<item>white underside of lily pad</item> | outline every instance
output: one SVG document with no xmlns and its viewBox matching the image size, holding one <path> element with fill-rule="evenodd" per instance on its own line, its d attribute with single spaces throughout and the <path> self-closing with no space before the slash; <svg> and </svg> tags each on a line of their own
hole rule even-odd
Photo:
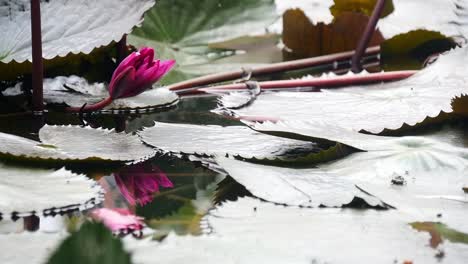
<svg viewBox="0 0 468 264">
<path fill-rule="evenodd" d="M 428 117 L 436 117 L 442 112 L 449 113 L 453 112 L 451 103 L 454 98 L 468 94 L 468 71 L 466 65 L 468 61 L 468 47 L 455 49 L 442 56 L 432 65 L 409 78 L 404 80 L 390 83 L 351 87 L 329 90 L 324 90 L 320 92 L 290 92 L 264 93 L 259 95 L 253 103 L 240 109 L 234 109 L 230 111 L 239 117 L 247 119 L 302 120 L 317 122 L 322 121 L 325 117 L 327 122 L 358 131 L 365 130 L 374 133 L 379 133 L 386 129 L 395 130 L 400 128 L 405 124 L 412 126 L 422 122 Z M 222 109 L 224 100 L 232 106 L 232 101 L 228 95 L 220 100 L 220 106 Z"/>
<path fill-rule="evenodd" d="M 0 263 L 5 264 L 27 263 L 32 264 L 41 264 L 46 263 L 50 256 L 60 244 L 65 239 L 67 235 L 66 233 L 47 233 L 37 232 L 33 233 L 25 232 L 17 234 L 0 235 L 0 243 L 2 246 L 2 254 L 0 254 Z"/>
<path fill-rule="evenodd" d="M 90 105 L 98 102 L 110 96 L 109 95 L 106 84 L 102 83 L 90 83 L 84 78 L 72 75 L 67 77 L 61 76 L 50 79 L 44 79 L 44 101 L 49 104 L 64 104 L 73 107 L 80 107 L 86 104 Z M 179 99 L 176 93 L 171 91 L 166 88 L 161 87 L 148 90 L 138 95 L 133 97 L 114 100 L 111 104 L 103 108 L 100 112 L 125 111 L 138 111 L 156 109 L 172 106 L 177 103 Z M 15 96 L 23 93 L 20 88 L 22 84 L 19 83 L 13 87 L 9 88 L 2 93 L 6 96 Z"/>
<path fill-rule="evenodd" d="M 156 152 L 143 144 L 137 136 L 123 133 L 118 133 L 113 130 L 99 129 L 94 129 L 89 127 L 69 126 L 51 126 L 45 125 L 39 132 L 40 142 L 4 133 L 0 133 L 0 138 L 2 142 L 0 146 L 0 153 L 5 155 L 12 156 L 19 158 L 25 158 L 43 160 L 79 160 L 83 161 L 87 160 L 116 161 L 124 162 L 131 161 L 141 161 L 153 157 Z"/>
<path fill-rule="evenodd" d="M 64 169 L 56 171 L 50 170 L 12 167 L 0 164 L 0 213 L 3 218 L 8 218 L 14 216 L 27 216 L 33 214 L 40 216 L 45 215 L 51 215 L 63 213 L 73 210 L 85 210 L 93 207 L 103 199 L 103 190 L 96 182 L 83 175 L 78 175 Z"/>
<path fill-rule="evenodd" d="M 468 196 L 463 192 L 462 188 L 468 185 L 468 149 L 454 146 L 429 137 L 385 137 L 361 134 L 353 131 L 322 123 L 291 121 L 275 123 L 251 124 L 254 129 L 269 133 L 278 133 L 282 131 L 282 135 L 293 138 L 298 136 L 333 140 L 366 151 L 355 153 L 342 159 L 322 165 L 303 176 L 310 181 L 319 181 L 313 186 L 328 194 L 335 191 L 343 191 L 342 185 L 352 183 L 385 202 L 403 211 L 416 214 L 428 221 L 443 221 L 460 230 L 468 232 L 468 226 L 464 220 L 468 211 Z M 245 185 L 255 196 L 276 202 L 283 196 L 282 188 L 273 186 L 264 186 L 250 177 Z M 235 165 L 244 168 L 245 166 L 254 167 L 263 178 L 277 174 L 282 178 L 288 179 L 293 178 L 294 172 L 282 173 L 278 168 L 247 163 Z M 235 179 L 239 178 L 240 184 L 247 174 L 230 165 L 241 162 L 221 158 L 220 165 Z M 406 182 L 401 185 L 392 184 L 392 180 L 398 177 Z M 304 183 L 296 182 L 298 187 L 303 187 Z M 442 219 L 436 216 L 442 213 Z M 334 181 L 340 183 L 333 186 Z M 250 167 L 249 174 L 254 170 Z M 300 171 L 295 169 L 288 170 Z M 314 197 L 313 193 L 309 194 Z"/>
<path fill-rule="evenodd" d="M 248 158 L 268 159 L 287 158 L 289 150 L 314 150 L 315 144 L 310 142 L 280 138 L 259 133 L 252 130 L 247 127 L 239 126 L 230 126 L 226 127 L 210 125 L 203 126 L 201 125 L 176 124 L 156 122 L 154 127 L 144 129 L 139 134 L 141 138 L 145 143 L 167 152 L 189 154 L 212 155 L 219 154 L 223 155 L 226 154 Z"/>
<path fill-rule="evenodd" d="M 119 41 L 123 35 L 131 32 L 134 27 L 142 22 L 144 13 L 155 4 L 153 0 L 77 0 L 73 1 L 63 0 L 56 0 L 52 1 L 41 1 L 42 37 L 42 50 L 44 59 L 52 59 L 58 56 L 63 57 L 71 53 L 77 54 L 82 53 L 88 54 L 97 47 L 107 46 L 113 41 Z M 0 42 L 0 61 L 6 63 L 13 61 L 22 62 L 32 60 L 31 43 L 31 30 L 30 5 L 29 1 L 14 0 L 0 2 L 0 31 L 2 35 Z"/>
<path fill-rule="evenodd" d="M 420 1 L 398 0 L 392 0 L 395 9 L 392 13 L 385 17 L 380 19 L 377 26 L 379 30 L 386 39 L 414 30 L 423 29 L 439 32 L 449 37 L 461 35 L 466 35 L 467 31 L 462 23 L 468 21 L 468 15 L 465 10 L 468 5 L 467 0 L 434 0 Z M 332 22 L 333 18 L 329 8 L 334 5 L 334 0 L 276 0 L 278 12 L 281 16 L 287 9 L 294 8 L 300 8 L 314 24 L 321 22 L 327 24 Z M 280 20 L 270 27 L 271 30 L 280 34 L 282 31 L 282 20 Z"/>
<path fill-rule="evenodd" d="M 210 212 L 206 219 L 209 226 L 205 231 L 209 234 L 198 237 L 180 237 L 172 234 L 160 243 L 149 241 L 137 241 L 126 240 L 126 247 L 131 251 L 134 262 L 143 264 L 153 263 L 155 258 L 164 263 L 181 263 L 188 259 L 193 263 L 389 263 L 409 261 L 416 263 L 439 263 L 435 257 L 436 251 L 428 246 L 430 237 L 427 233 L 419 232 L 411 228 L 409 224 L 413 219 L 394 210 L 386 211 L 343 209 L 301 209 L 294 207 L 287 207 L 264 203 L 252 198 L 242 198 L 235 202 L 228 202 Z M 462 263 L 468 256 L 468 245 L 445 242 L 438 247 L 445 251 L 444 263 Z"/>
</svg>

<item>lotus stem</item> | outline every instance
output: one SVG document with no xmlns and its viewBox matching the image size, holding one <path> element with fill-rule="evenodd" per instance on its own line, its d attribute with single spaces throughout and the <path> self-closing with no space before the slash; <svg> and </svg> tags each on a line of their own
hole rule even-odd
<svg viewBox="0 0 468 264">
<path fill-rule="evenodd" d="M 407 78 L 419 71 L 395 71 L 393 72 L 389 72 L 373 73 L 365 75 L 344 76 L 340 76 L 333 78 L 319 78 L 299 80 L 285 80 L 273 81 L 257 82 L 262 90 L 274 89 L 294 89 L 303 87 L 324 88 L 333 88 L 345 86 L 368 84 L 374 83 L 395 81 Z M 182 93 L 182 92 L 178 94 L 182 96 L 221 92 L 227 92 L 239 90 L 247 90 L 248 88 L 246 83 L 234 83 L 236 84 L 231 84 L 200 88 Z"/>
<path fill-rule="evenodd" d="M 90 105 L 85 105 L 81 107 L 69 107 L 65 108 L 65 111 L 68 112 L 78 113 L 85 112 L 91 112 L 100 110 L 109 105 L 113 102 L 113 99 L 111 97 L 107 97 L 107 98 L 97 103 Z"/>
<path fill-rule="evenodd" d="M 43 97 L 43 67 L 42 48 L 41 25 L 40 0 L 31 0 L 31 23 L 32 45 L 32 62 L 33 66 L 32 71 L 32 86 L 33 90 L 32 97 L 33 109 L 36 113 L 40 113 L 44 110 Z"/>
<path fill-rule="evenodd" d="M 352 65 L 351 70 L 355 73 L 362 71 L 362 66 L 361 64 L 363 55 L 375 31 L 377 23 L 383 11 L 385 4 L 385 0 L 378 0 L 375 6 L 371 16 L 363 34 L 359 42 L 355 52 L 352 58 Z"/>
<path fill-rule="evenodd" d="M 251 74 L 251 76 L 256 76 L 282 72 L 314 67 L 326 64 L 345 61 L 349 61 L 355 53 L 354 51 L 347 51 L 328 55 L 311 58 L 275 63 L 265 66 L 252 69 L 249 71 L 244 69 L 216 74 L 212 74 L 177 83 L 168 86 L 169 90 L 175 91 L 206 85 L 233 80 L 241 78 L 247 74 Z M 380 46 L 375 46 L 367 49 L 365 52 L 367 56 L 377 56 L 380 52 Z"/>
</svg>

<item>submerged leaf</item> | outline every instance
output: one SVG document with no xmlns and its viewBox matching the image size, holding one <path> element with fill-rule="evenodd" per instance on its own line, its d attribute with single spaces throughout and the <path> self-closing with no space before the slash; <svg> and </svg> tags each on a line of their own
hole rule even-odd
<svg viewBox="0 0 468 264">
<path fill-rule="evenodd" d="M 118 133 L 113 130 L 95 129 L 89 127 L 69 126 L 53 126 L 45 125 L 39 132 L 40 142 L 4 133 L 0 133 L 0 137 L 2 140 L 0 147 L 0 154 L 7 157 L 11 157 L 19 159 L 50 160 L 103 161 L 117 161 L 121 162 L 130 161 L 139 161 L 147 159 L 151 157 L 155 154 L 152 149 L 144 145 L 136 136 L 123 133 Z"/>
<path fill-rule="evenodd" d="M 292 120 L 321 121 L 326 116 L 327 122 L 358 131 L 363 130 L 373 133 L 381 133 L 384 129 L 393 130 L 401 128 L 406 124 L 412 126 L 419 124 L 429 117 L 434 118 L 438 116 L 443 112 L 448 113 L 453 113 L 452 100 L 468 94 L 468 71 L 466 65 L 468 58 L 468 47 L 454 49 L 446 55 L 441 55 L 437 61 L 418 73 L 407 79 L 390 83 L 348 87 L 318 92 L 290 92 L 264 93 L 259 95 L 253 103 L 241 109 L 229 111 L 241 118 L 251 120 L 259 119 L 268 120 Z M 220 99 L 221 107 L 225 101 L 230 102 L 229 95 Z"/>
<path fill-rule="evenodd" d="M 154 252 L 158 252 L 158 260 L 165 263 L 179 263 L 188 258 L 194 263 L 388 263 L 410 261 L 417 263 L 440 263 L 434 256 L 437 252 L 426 245 L 428 236 L 413 229 L 407 223 L 409 218 L 395 210 L 382 211 L 346 209 L 300 209 L 296 207 L 287 207 L 264 203 L 256 199 L 243 198 L 236 202 L 227 202 L 211 211 L 205 220 L 208 227 L 203 230 L 207 235 L 196 237 L 182 237 L 170 235 L 163 241 L 158 243 L 147 240 L 143 241 L 126 240 L 125 245 L 132 253 L 133 260 L 137 263 L 154 263 Z M 448 242 L 444 247 L 446 256 L 443 262 L 452 263 L 463 262 L 468 256 L 467 246 Z"/>
<path fill-rule="evenodd" d="M 89 53 L 98 47 L 108 45 L 114 41 L 119 41 L 123 35 L 130 33 L 134 27 L 142 22 L 142 17 L 146 10 L 154 5 L 154 0 L 102 0 L 98 1 L 86 0 L 69 1 L 63 0 L 56 0 L 52 1 L 41 1 L 41 5 L 43 56 L 46 60 L 59 56 L 63 57 L 71 53 Z M 0 31 L 4 35 L 0 41 L 0 61 L 6 63 L 13 61 L 22 62 L 27 60 L 31 62 L 31 32 L 30 5 L 28 1 L 15 0 L 13 1 L 1 1 L 0 6 Z"/>
<path fill-rule="evenodd" d="M 103 191 L 97 183 L 83 175 L 78 175 L 64 169 L 56 171 L 51 170 L 20 168 L 0 164 L 0 205 L 0 214 L 1 218 L 28 216 L 34 214 L 38 216 L 47 215 L 63 214 L 71 211 L 88 209 L 93 207 L 102 200 Z"/>
<path fill-rule="evenodd" d="M 278 138 L 253 131 L 247 127 L 235 126 L 224 127 L 211 125 L 206 126 L 182 124 L 174 124 L 157 122 L 154 127 L 144 129 L 139 134 L 145 143 L 167 152 L 206 155 L 225 154 L 250 158 L 272 159 L 279 158 L 287 159 L 291 156 L 298 156 L 295 151 L 299 153 L 299 156 L 305 152 L 308 153 L 316 149 L 315 144 L 308 142 Z"/>
</svg>

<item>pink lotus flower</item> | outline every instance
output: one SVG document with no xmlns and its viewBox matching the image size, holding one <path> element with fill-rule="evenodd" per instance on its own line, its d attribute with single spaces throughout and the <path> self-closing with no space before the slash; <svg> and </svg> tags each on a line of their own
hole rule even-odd
<svg viewBox="0 0 468 264">
<path fill-rule="evenodd" d="M 114 174 L 116 182 L 122 194 L 129 203 L 129 204 L 134 205 L 138 204 L 142 206 L 152 201 L 154 193 L 159 192 L 159 187 L 172 188 L 173 184 L 168 178 L 165 173 L 155 166 L 150 163 L 143 163 L 127 167 Z"/>
<path fill-rule="evenodd" d="M 138 231 L 143 229 L 143 218 L 132 214 L 131 212 L 126 209 L 116 208 L 111 209 L 109 208 L 98 208 L 91 211 L 90 216 L 97 221 L 101 222 L 108 228 L 113 232 L 121 232 L 125 233 L 129 232 Z"/>
<path fill-rule="evenodd" d="M 131 97 L 135 96 L 147 90 L 156 82 L 161 79 L 164 75 L 170 71 L 175 64 L 175 60 L 165 60 L 167 61 L 154 60 L 154 50 L 148 47 L 144 47 L 137 52 L 134 52 L 124 59 L 119 65 L 114 72 L 109 87 L 109 97 L 93 105 L 86 105 L 82 107 L 70 107 L 66 108 L 66 111 L 73 112 L 84 112 L 100 110 L 112 103 L 115 99 Z"/>
<path fill-rule="evenodd" d="M 159 60 L 154 60 L 155 53 L 153 49 L 148 47 L 144 47 L 137 52 L 134 52 L 122 61 L 113 74 L 109 88 L 109 93 L 112 99 L 131 97 L 138 95 L 151 87 L 156 82 L 162 78 L 165 74 L 171 70 L 175 63 L 174 60 L 161 61 Z"/>
</svg>

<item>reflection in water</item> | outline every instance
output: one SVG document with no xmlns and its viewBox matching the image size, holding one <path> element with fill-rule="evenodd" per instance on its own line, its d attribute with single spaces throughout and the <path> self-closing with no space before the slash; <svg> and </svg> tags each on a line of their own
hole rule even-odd
<svg viewBox="0 0 468 264">
<path fill-rule="evenodd" d="M 16 218 L 15 220 L 7 219 L 3 219 L 0 223 L 0 234 L 22 233 L 26 231 L 30 232 L 53 233 L 63 233 L 65 230 L 70 232 L 78 230 L 80 225 L 84 222 L 86 218 L 84 214 L 76 211 L 77 212 L 69 213 L 64 215 L 46 216 L 42 216 L 40 217 L 33 215 L 25 217 Z"/>
<path fill-rule="evenodd" d="M 122 194 L 129 203 L 131 205 L 138 205 L 142 206 L 152 201 L 153 195 L 159 191 L 160 186 L 166 188 L 173 188 L 173 183 L 168 178 L 165 173 L 160 170 L 160 169 L 149 162 L 148 162 L 138 164 L 125 167 L 114 174 L 115 180 Z"/>
<path fill-rule="evenodd" d="M 102 223 L 114 233 L 126 234 L 130 233 L 135 234 L 138 234 L 134 232 L 139 231 L 138 236 L 141 236 L 141 231 L 144 227 L 143 218 L 132 214 L 129 210 L 120 208 L 99 208 L 91 211 L 90 216 L 94 219 Z"/>
</svg>

